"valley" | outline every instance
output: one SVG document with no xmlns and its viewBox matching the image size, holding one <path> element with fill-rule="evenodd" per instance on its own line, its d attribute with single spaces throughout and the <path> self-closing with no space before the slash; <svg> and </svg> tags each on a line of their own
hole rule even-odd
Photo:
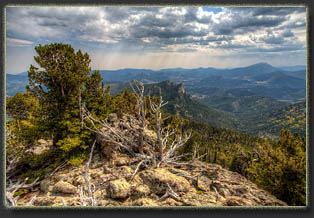
<svg viewBox="0 0 314 218">
<path fill-rule="evenodd" d="M 164 109 L 167 113 L 175 114 L 196 121 L 205 123 L 216 127 L 232 129 L 255 136 L 266 137 L 278 137 L 280 129 L 285 128 L 303 135 L 305 132 L 305 121 L 306 71 L 305 66 L 287 67 L 276 68 L 266 63 L 259 63 L 245 67 L 229 69 L 206 68 L 186 69 L 182 68 L 162 69 L 158 71 L 143 69 L 100 70 L 100 73 L 106 86 L 110 85 L 112 94 L 114 95 L 126 89 L 132 91 L 128 81 L 135 80 L 142 81 L 145 85 L 145 94 L 156 95 L 162 95 L 164 100 L 169 102 Z M 25 92 L 25 87 L 28 83 L 27 71 L 17 75 L 7 74 L 6 83 L 7 96 L 12 96 L 18 92 Z M 288 121 L 284 121 L 289 110 L 295 107 L 302 108 L 297 116 L 299 118 Z M 298 120 L 303 120 L 298 124 Z"/>
</svg>

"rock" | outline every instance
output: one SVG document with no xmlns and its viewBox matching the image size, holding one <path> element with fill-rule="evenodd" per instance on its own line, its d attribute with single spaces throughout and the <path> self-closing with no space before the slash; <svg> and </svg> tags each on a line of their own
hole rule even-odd
<svg viewBox="0 0 314 218">
<path fill-rule="evenodd" d="M 40 144 L 46 144 L 47 142 L 47 141 L 43 139 L 39 139 L 37 142 Z"/>
<path fill-rule="evenodd" d="M 117 121 L 118 119 L 118 117 L 116 113 L 112 113 L 108 115 L 108 121 L 113 123 Z"/>
<path fill-rule="evenodd" d="M 77 193 L 77 188 L 71 184 L 66 182 L 60 181 L 58 182 L 54 185 L 54 186 L 52 191 L 56 193 L 73 194 Z"/>
<path fill-rule="evenodd" d="M 139 173 L 139 175 L 142 179 L 145 184 L 149 186 L 152 191 L 157 194 L 164 194 L 168 188 L 167 184 L 169 184 L 173 190 L 173 191 L 178 192 L 185 192 L 189 190 L 190 189 L 190 185 L 188 181 L 184 178 L 176 175 L 163 168 L 156 168 L 158 169 L 153 169 L 145 170 Z"/>
<path fill-rule="evenodd" d="M 56 180 L 58 181 L 62 181 L 68 178 L 70 176 L 67 174 L 59 174 L 55 176 Z"/>
<path fill-rule="evenodd" d="M 123 166 L 118 169 L 120 174 L 123 176 L 132 175 L 133 171 L 131 167 L 125 166 Z"/>
<path fill-rule="evenodd" d="M 132 180 L 128 183 L 130 176 L 134 171 L 138 164 L 138 159 L 134 158 L 128 158 L 127 154 L 123 153 L 118 155 L 123 158 L 117 162 L 119 166 L 108 166 L 102 155 L 92 161 L 96 164 L 102 163 L 103 167 L 90 169 L 89 174 L 90 182 L 97 187 L 94 196 L 98 199 L 100 199 L 99 206 L 112 207 L 137 206 L 185 206 L 208 207 L 233 206 L 288 206 L 284 203 L 266 191 L 261 189 L 241 175 L 227 170 L 218 165 L 196 162 L 192 166 L 183 164 L 180 168 L 167 166 L 163 168 L 139 170 Z M 37 196 L 33 206 L 63 206 L 63 198 L 67 206 L 82 206 L 77 188 L 78 184 L 85 186 L 85 181 L 82 175 L 85 166 L 82 164 L 77 166 L 69 166 L 59 171 L 50 178 L 40 181 L 40 190 L 34 190 L 20 197 L 18 201 L 19 206 L 27 205 L 30 200 L 33 196 Z M 158 201 L 168 188 L 168 184 L 178 195 L 178 200 L 169 197 L 159 202 Z M 125 165 L 128 160 L 131 161 Z"/>
<path fill-rule="evenodd" d="M 132 191 L 131 192 L 133 197 L 138 198 L 147 197 L 151 192 L 150 188 L 147 185 L 143 184 L 139 184 L 141 185 L 137 185 L 132 187 Z"/>
<path fill-rule="evenodd" d="M 40 184 L 40 190 L 45 193 L 46 193 L 52 190 L 51 181 L 49 179 L 45 179 L 41 181 Z"/>
<path fill-rule="evenodd" d="M 151 199 L 147 198 L 140 198 L 133 202 L 133 206 L 159 206 L 156 202 Z"/>
<path fill-rule="evenodd" d="M 100 141 L 101 148 L 102 152 L 105 156 L 107 160 L 110 160 L 115 157 L 115 153 L 114 150 L 117 146 L 113 143 L 102 140 L 103 141 Z"/>
<path fill-rule="evenodd" d="M 115 200 L 110 199 L 106 200 L 99 202 L 103 205 L 104 203 L 105 206 L 112 207 L 117 207 L 121 206 L 121 203 L 120 202 L 116 200 Z"/>
<path fill-rule="evenodd" d="M 237 196 L 230 196 L 232 197 L 228 197 L 223 203 L 224 206 L 254 206 L 253 202 L 247 199 L 242 198 Z"/>
<path fill-rule="evenodd" d="M 204 191 L 208 191 L 210 190 L 211 180 L 210 180 L 207 178 L 203 176 L 201 176 L 197 178 L 197 188 Z"/>
<path fill-rule="evenodd" d="M 122 179 L 114 180 L 115 181 L 110 181 L 108 188 L 108 193 L 110 194 L 111 198 L 116 199 L 125 198 L 129 196 L 131 190 L 131 186 L 123 177 Z"/>
<path fill-rule="evenodd" d="M 95 162 L 91 163 L 90 168 L 91 169 L 96 169 L 100 168 L 104 166 L 104 163 L 100 161 L 99 162 Z"/>
<path fill-rule="evenodd" d="M 55 202 L 55 198 L 51 197 L 37 197 L 34 202 L 34 204 L 33 202 L 34 206 L 50 206 L 54 204 Z"/>
<path fill-rule="evenodd" d="M 128 165 L 130 162 L 130 158 L 126 156 L 122 156 L 118 157 L 115 161 L 115 165 L 118 166 Z"/>
<path fill-rule="evenodd" d="M 75 186 L 77 187 L 79 185 L 85 184 L 85 180 L 83 176 L 76 176 L 72 181 L 71 183 Z"/>
<path fill-rule="evenodd" d="M 37 142 L 37 145 L 33 148 L 32 149 L 32 153 L 36 155 L 39 155 L 49 150 L 53 144 L 52 141 L 53 140 L 47 140 L 47 141 L 43 139 L 39 139 Z"/>
<path fill-rule="evenodd" d="M 111 173 L 111 168 L 107 167 L 109 166 L 104 165 L 103 171 L 106 175 L 107 174 Z"/>
<path fill-rule="evenodd" d="M 182 206 L 182 203 L 175 200 L 171 198 L 167 198 L 163 203 L 163 205 L 168 206 Z"/>
</svg>

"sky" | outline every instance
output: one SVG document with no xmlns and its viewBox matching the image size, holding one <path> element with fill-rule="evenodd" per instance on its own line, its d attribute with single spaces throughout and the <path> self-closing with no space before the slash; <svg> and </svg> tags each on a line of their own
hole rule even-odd
<svg viewBox="0 0 314 218">
<path fill-rule="evenodd" d="M 261 62 L 266 62 L 274 66 L 306 65 L 306 7 L 182 7 L 131 7 L 121 6 L 91 7 L 49 6 L 43 7 L 31 6 L 29 7 L 6 7 L 6 72 L 13 74 L 27 71 L 31 64 L 36 65 L 33 57 L 37 55 L 34 49 L 37 45 L 42 44 L 58 43 L 71 44 L 74 49 L 89 53 L 91 60 L 91 68 L 95 70 L 111 70 L 127 68 L 136 68 L 157 70 L 167 68 L 194 68 L 205 67 L 228 68 L 246 66 Z"/>
</svg>

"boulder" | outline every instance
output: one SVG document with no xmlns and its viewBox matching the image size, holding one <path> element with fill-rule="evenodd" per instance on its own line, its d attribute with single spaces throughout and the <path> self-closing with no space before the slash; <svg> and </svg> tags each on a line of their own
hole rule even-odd
<svg viewBox="0 0 314 218">
<path fill-rule="evenodd" d="M 131 185 L 123 178 L 121 179 L 110 181 L 110 182 L 108 186 L 108 193 L 109 193 L 111 198 L 115 199 L 119 199 L 128 197 L 130 193 L 131 189 Z"/>
<path fill-rule="evenodd" d="M 132 196 L 137 197 L 135 198 L 147 197 L 151 192 L 150 188 L 146 185 L 145 184 L 141 184 L 139 185 L 133 186 L 132 189 L 131 194 L 132 192 Z"/>
<path fill-rule="evenodd" d="M 48 193 L 46 192 L 52 191 L 51 181 L 49 179 L 45 179 L 41 181 L 40 184 L 40 190 L 45 193 Z"/>
<path fill-rule="evenodd" d="M 133 206 L 159 206 L 156 202 L 151 199 L 147 198 L 140 198 L 133 202 Z"/>
<path fill-rule="evenodd" d="M 170 172 L 166 169 L 162 168 L 158 168 L 154 169 L 151 169 L 145 170 L 139 173 L 139 175 L 143 181 L 144 184 L 148 185 L 153 192 L 157 194 L 164 194 L 168 188 L 167 184 L 169 184 L 173 190 L 173 191 L 178 192 L 185 192 L 189 191 L 190 187 L 190 184 L 184 177 L 178 176 Z"/>
<path fill-rule="evenodd" d="M 33 205 L 36 206 L 52 206 L 55 202 L 55 198 L 53 197 L 37 197 L 34 202 Z"/>
<path fill-rule="evenodd" d="M 74 194 L 77 193 L 77 188 L 73 185 L 69 183 L 61 181 L 57 182 L 54 186 L 52 191 L 55 193 Z"/>
<path fill-rule="evenodd" d="M 224 206 L 254 206 L 253 202 L 247 199 L 242 198 L 238 196 L 231 196 L 227 198 L 223 203 Z"/>
</svg>

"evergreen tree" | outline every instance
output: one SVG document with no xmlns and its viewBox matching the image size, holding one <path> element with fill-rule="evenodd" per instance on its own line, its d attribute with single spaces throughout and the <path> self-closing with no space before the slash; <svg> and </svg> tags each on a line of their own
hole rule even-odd
<svg viewBox="0 0 314 218">
<path fill-rule="evenodd" d="M 34 58 L 40 68 L 31 65 L 28 75 L 29 79 L 29 86 L 27 86 L 27 90 L 37 97 L 46 114 L 42 117 L 42 121 L 41 125 L 52 133 L 54 144 L 67 153 L 76 153 L 83 149 L 87 148 L 91 140 L 90 133 L 82 128 L 80 119 L 79 99 L 81 94 L 83 98 L 82 101 L 86 101 L 94 110 L 100 112 L 98 105 L 101 105 L 104 97 L 103 88 L 101 84 L 102 79 L 98 71 L 91 73 L 90 63 L 91 61 L 87 53 L 83 54 L 79 49 L 76 53 L 70 45 L 58 43 L 41 46 L 34 47 L 38 55 Z"/>
</svg>

